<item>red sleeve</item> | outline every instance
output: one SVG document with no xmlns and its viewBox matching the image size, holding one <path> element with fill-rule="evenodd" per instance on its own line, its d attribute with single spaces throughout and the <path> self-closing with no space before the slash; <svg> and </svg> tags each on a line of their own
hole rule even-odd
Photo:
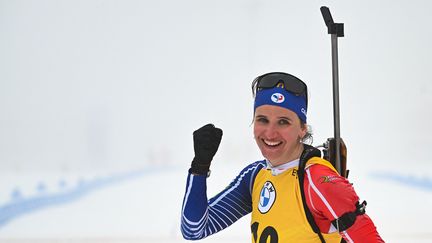
<svg viewBox="0 0 432 243">
<path fill-rule="evenodd" d="M 326 166 L 316 164 L 306 168 L 304 188 L 307 204 L 321 232 L 327 233 L 331 233 L 337 230 L 330 222 L 348 212 L 352 212 L 356 210 L 356 203 L 359 199 L 354 189 L 347 179 L 341 176 Z M 339 233 L 348 242 L 356 242 L 369 243 L 384 242 L 377 231 L 375 226 L 371 219 L 365 214 L 357 217 L 355 223 L 345 231 Z"/>
</svg>

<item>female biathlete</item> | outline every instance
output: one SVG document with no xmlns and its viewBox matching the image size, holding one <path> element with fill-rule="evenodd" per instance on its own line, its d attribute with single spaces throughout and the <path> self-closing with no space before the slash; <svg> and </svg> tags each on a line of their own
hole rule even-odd
<svg viewBox="0 0 432 243">
<path fill-rule="evenodd" d="M 310 136 L 306 123 L 307 119 L 307 85 L 293 75 L 280 72 L 272 72 L 257 77 L 252 84 L 254 99 L 254 110 L 253 129 L 255 141 L 265 159 L 247 165 L 228 186 L 214 197 L 207 199 L 206 186 L 210 164 L 219 146 L 222 136 L 222 130 L 209 123 L 193 132 L 193 137 L 195 154 L 189 170 L 182 208 L 181 229 L 184 238 L 190 240 L 198 240 L 216 233 L 229 226 L 242 217 L 251 213 L 251 234 L 252 242 L 260 243 L 313 242 L 355 242 L 368 243 L 383 242 L 372 221 L 364 211 L 364 204 L 359 203 L 359 198 L 348 180 L 339 174 L 329 162 L 321 158 L 319 152 L 303 142 Z M 299 182 L 300 174 L 303 178 L 303 186 Z"/>
</svg>

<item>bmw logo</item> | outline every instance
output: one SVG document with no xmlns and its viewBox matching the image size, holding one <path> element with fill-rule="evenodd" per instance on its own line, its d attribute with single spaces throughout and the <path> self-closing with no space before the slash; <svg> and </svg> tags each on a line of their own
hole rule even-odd
<svg viewBox="0 0 432 243">
<path fill-rule="evenodd" d="M 263 186 L 260 192 L 260 198 L 258 208 L 261 213 L 267 213 L 271 208 L 275 201 L 276 197 L 276 193 L 275 189 L 273 185 L 270 181 L 266 181 Z"/>
</svg>

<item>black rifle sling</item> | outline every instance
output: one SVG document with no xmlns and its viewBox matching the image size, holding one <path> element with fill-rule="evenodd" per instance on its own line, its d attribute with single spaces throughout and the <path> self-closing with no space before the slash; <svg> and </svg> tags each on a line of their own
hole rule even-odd
<svg viewBox="0 0 432 243">
<path fill-rule="evenodd" d="M 310 225 L 313 230 L 319 237 L 322 243 L 325 243 L 325 240 L 318 227 L 316 223 L 308 206 L 307 205 L 304 190 L 304 186 L 305 167 L 306 163 L 310 158 L 315 157 L 321 157 L 321 152 L 317 149 L 312 146 L 304 144 L 304 150 L 301 156 L 300 157 L 299 164 L 299 168 L 297 173 L 299 181 L 299 185 L 302 199 L 303 207 L 308 221 Z"/>
</svg>

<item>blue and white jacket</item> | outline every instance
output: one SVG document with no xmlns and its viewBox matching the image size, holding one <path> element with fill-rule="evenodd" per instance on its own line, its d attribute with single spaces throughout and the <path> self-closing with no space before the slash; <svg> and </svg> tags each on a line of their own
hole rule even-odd
<svg viewBox="0 0 432 243">
<path fill-rule="evenodd" d="M 207 201 L 206 186 L 206 176 L 202 175 L 195 175 L 189 174 L 187 178 L 186 191 L 184 196 L 182 209 L 181 230 L 184 238 L 190 240 L 196 240 L 201 239 L 224 229 L 252 211 L 252 188 L 256 175 L 261 169 L 266 167 L 266 161 L 262 160 L 251 164 L 244 168 L 234 180 L 225 189 Z"/>
</svg>

